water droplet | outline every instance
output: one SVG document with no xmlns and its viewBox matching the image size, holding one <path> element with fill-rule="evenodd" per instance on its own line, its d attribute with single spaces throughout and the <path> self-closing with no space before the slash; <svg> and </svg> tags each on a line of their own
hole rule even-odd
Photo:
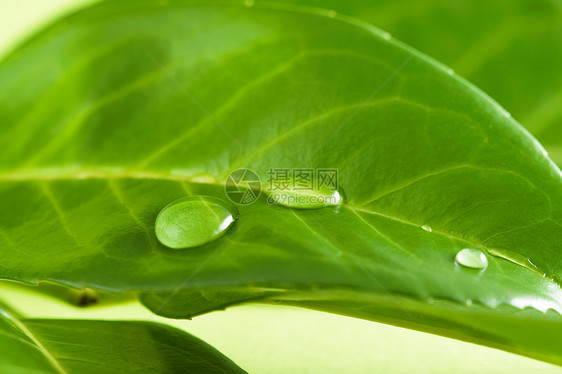
<svg viewBox="0 0 562 374">
<path fill-rule="evenodd" d="M 342 194 L 338 191 L 294 190 L 273 190 L 265 189 L 264 192 L 268 195 L 267 202 L 271 204 L 281 205 L 293 208 L 302 209 L 316 209 L 333 206 L 339 206 L 342 204 L 343 200 Z"/>
<path fill-rule="evenodd" d="M 254 0 L 245 0 L 244 2 L 245 6 L 250 7 L 254 6 L 255 2 Z"/>
<path fill-rule="evenodd" d="M 337 12 L 332 10 L 328 12 L 328 16 L 332 18 L 335 18 L 337 16 Z"/>
<path fill-rule="evenodd" d="M 432 232 L 432 228 L 431 227 L 427 225 L 425 225 L 421 226 L 422 229 L 428 232 Z"/>
<path fill-rule="evenodd" d="M 454 70 L 452 69 L 448 69 L 447 72 L 449 75 L 453 75 L 454 74 Z"/>
<path fill-rule="evenodd" d="M 466 306 L 468 307 L 472 306 L 472 301 L 471 299 L 467 299 L 466 302 Z"/>
<path fill-rule="evenodd" d="M 387 32 L 386 31 L 383 35 L 383 38 L 386 40 L 390 40 L 391 38 L 391 34 Z"/>
<path fill-rule="evenodd" d="M 515 252 L 504 249 L 488 249 L 488 252 L 493 256 L 502 258 L 511 262 L 517 265 L 521 266 L 538 273 L 542 275 L 544 273 L 539 270 L 535 264 L 533 264 L 531 260 L 520 254 Z"/>
<path fill-rule="evenodd" d="M 454 259 L 457 263 L 466 267 L 477 269 L 483 269 L 487 267 L 488 261 L 486 255 L 481 251 L 477 249 L 471 248 L 466 248 L 459 251 Z"/>
<path fill-rule="evenodd" d="M 216 178 L 212 175 L 208 174 L 198 174 L 191 177 L 191 182 L 197 183 L 208 184 L 218 184 L 218 182 Z"/>
<path fill-rule="evenodd" d="M 239 214 L 236 208 L 230 204 L 224 201 L 213 197 L 201 196 L 190 196 L 175 201 L 165 206 L 158 215 L 155 225 L 155 232 L 158 239 L 162 244 L 170 248 L 176 249 L 196 247 L 215 240 L 227 231 L 237 219 Z"/>
</svg>

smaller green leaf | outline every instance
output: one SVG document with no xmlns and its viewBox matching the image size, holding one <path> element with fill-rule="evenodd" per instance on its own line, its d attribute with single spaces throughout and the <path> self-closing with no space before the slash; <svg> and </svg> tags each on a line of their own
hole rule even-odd
<svg viewBox="0 0 562 374">
<path fill-rule="evenodd" d="M 181 373 L 245 373 L 242 369 L 215 349 L 197 338 L 172 327 L 148 322 L 128 322 L 69 320 L 48 320 L 18 319 L 7 313 L 1 313 L 0 318 L 0 373 Z"/>
</svg>

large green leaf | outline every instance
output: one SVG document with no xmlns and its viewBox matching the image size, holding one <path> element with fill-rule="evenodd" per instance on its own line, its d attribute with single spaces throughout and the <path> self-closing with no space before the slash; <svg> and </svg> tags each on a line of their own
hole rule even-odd
<svg viewBox="0 0 562 374">
<path fill-rule="evenodd" d="M 330 13 L 285 5 L 245 6 L 239 2 L 175 2 L 145 1 L 104 3 L 58 22 L 18 49 L 0 65 L 0 120 L 2 124 L 0 167 L 2 210 L 0 218 L 1 277 L 32 283 L 43 279 L 77 287 L 139 292 L 147 305 L 157 313 L 183 318 L 241 302 L 259 299 L 341 312 L 486 344 L 562 364 L 561 317 L 550 310 L 562 310 L 561 279 L 562 175 L 541 146 L 491 99 L 442 66 L 366 24 Z M 188 250 L 172 250 L 159 245 L 153 231 L 157 214 L 167 203 L 189 194 L 208 195 L 225 199 L 223 183 L 229 173 L 242 166 L 254 169 L 265 182 L 269 168 L 337 168 L 345 204 L 311 211 L 269 205 L 263 195 L 253 204 L 240 207 L 240 219 L 228 233 L 214 242 Z M 490 265 L 481 273 L 455 265 L 455 253 L 468 246 L 485 251 Z"/>
<path fill-rule="evenodd" d="M 241 373 L 245 372 L 215 349 L 198 339 L 180 330 L 164 325 L 147 322 L 118 322 L 83 320 L 65 320 L 17 319 L 3 312 L 0 316 L 0 371 L 4 373 L 20 374 L 37 373 L 173 373 Z"/>
<path fill-rule="evenodd" d="M 498 1 L 476 0 L 451 1 L 447 0 L 416 1 L 412 0 L 280 0 L 289 3 L 304 4 L 333 10 L 362 19 L 384 29 L 400 40 L 407 43 L 451 67 L 460 75 L 474 83 L 494 98 L 539 139 L 557 163 L 562 164 L 562 76 L 560 69 L 562 62 L 562 3 L 558 0 L 502 0 Z"/>
</svg>

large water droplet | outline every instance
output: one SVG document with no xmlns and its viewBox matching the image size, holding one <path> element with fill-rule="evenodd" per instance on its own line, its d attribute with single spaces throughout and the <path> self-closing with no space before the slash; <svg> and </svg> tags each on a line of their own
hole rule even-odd
<svg viewBox="0 0 562 374">
<path fill-rule="evenodd" d="M 488 261 L 486 255 L 481 251 L 477 249 L 471 248 L 466 248 L 459 251 L 454 259 L 457 263 L 466 267 L 477 269 L 483 269 L 487 267 Z"/>
<path fill-rule="evenodd" d="M 313 190 L 271 190 L 267 189 L 264 191 L 268 196 L 267 202 L 270 204 L 283 205 L 291 208 L 304 209 L 316 209 L 333 206 L 340 206 L 344 200 L 342 194 L 338 191 L 325 190 L 321 191 Z"/>
<path fill-rule="evenodd" d="M 422 229 L 428 232 L 432 232 L 432 228 L 428 225 L 424 225 L 420 227 L 422 228 Z"/>
<path fill-rule="evenodd" d="M 216 239 L 226 232 L 229 227 L 235 222 L 239 215 L 237 209 L 230 204 L 224 201 L 213 197 L 201 196 L 191 196 L 174 201 L 164 207 L 157 217 L 155 225 L 155 232 L 156 236 L 161 243 L 169 248 L 178 249 L 196 247 L 212 241 Z"/>
</svg>

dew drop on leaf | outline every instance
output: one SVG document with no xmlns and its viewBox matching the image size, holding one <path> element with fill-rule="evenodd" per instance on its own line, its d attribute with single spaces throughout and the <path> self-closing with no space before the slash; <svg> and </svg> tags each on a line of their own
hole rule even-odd
<svg viewBox="0 0 562 374">
<path fill-rule="evenodd" d="M 481 251 L 477 249 L 471 248 L 466 248 L 459 251 L 456 256 L 455 261 L 459 264 L 466 267 L 477 269 L 482 269 L 487 268 L 488 262 L 486 255 Z"/>
<path fill-rule="evenodd" d="M 190 196 L 175 201 L 164 207 L 157 217 L 155 225 L 155 233 L 160 243 L 170 248 L 177 249 L 189 248 L 199 246 L 212 241 L 218 238 L 226 232 L 228 228 L 232 226 L 237 219 L 239 214 L 236 208 L 229 203 L 217 198 L 204 196 Z"/>
<path fill-rule="evenodd" d="M 431 227 L 427 225 L 425 225 L 421 226 L 422 229 L 428 232 L 432 232 L 432 228 Z"/>
<path fill-rule="evenodd" d="M 343 195 L 338 191 L 294 190 L 270 190 L 266 189 L 264 192 L 268 195 L 267 202 L 273 205 L 280 205 L 298 209 L 317 209 L 327 207 L 340 206 L 343 202 Z"/>
</svg>

